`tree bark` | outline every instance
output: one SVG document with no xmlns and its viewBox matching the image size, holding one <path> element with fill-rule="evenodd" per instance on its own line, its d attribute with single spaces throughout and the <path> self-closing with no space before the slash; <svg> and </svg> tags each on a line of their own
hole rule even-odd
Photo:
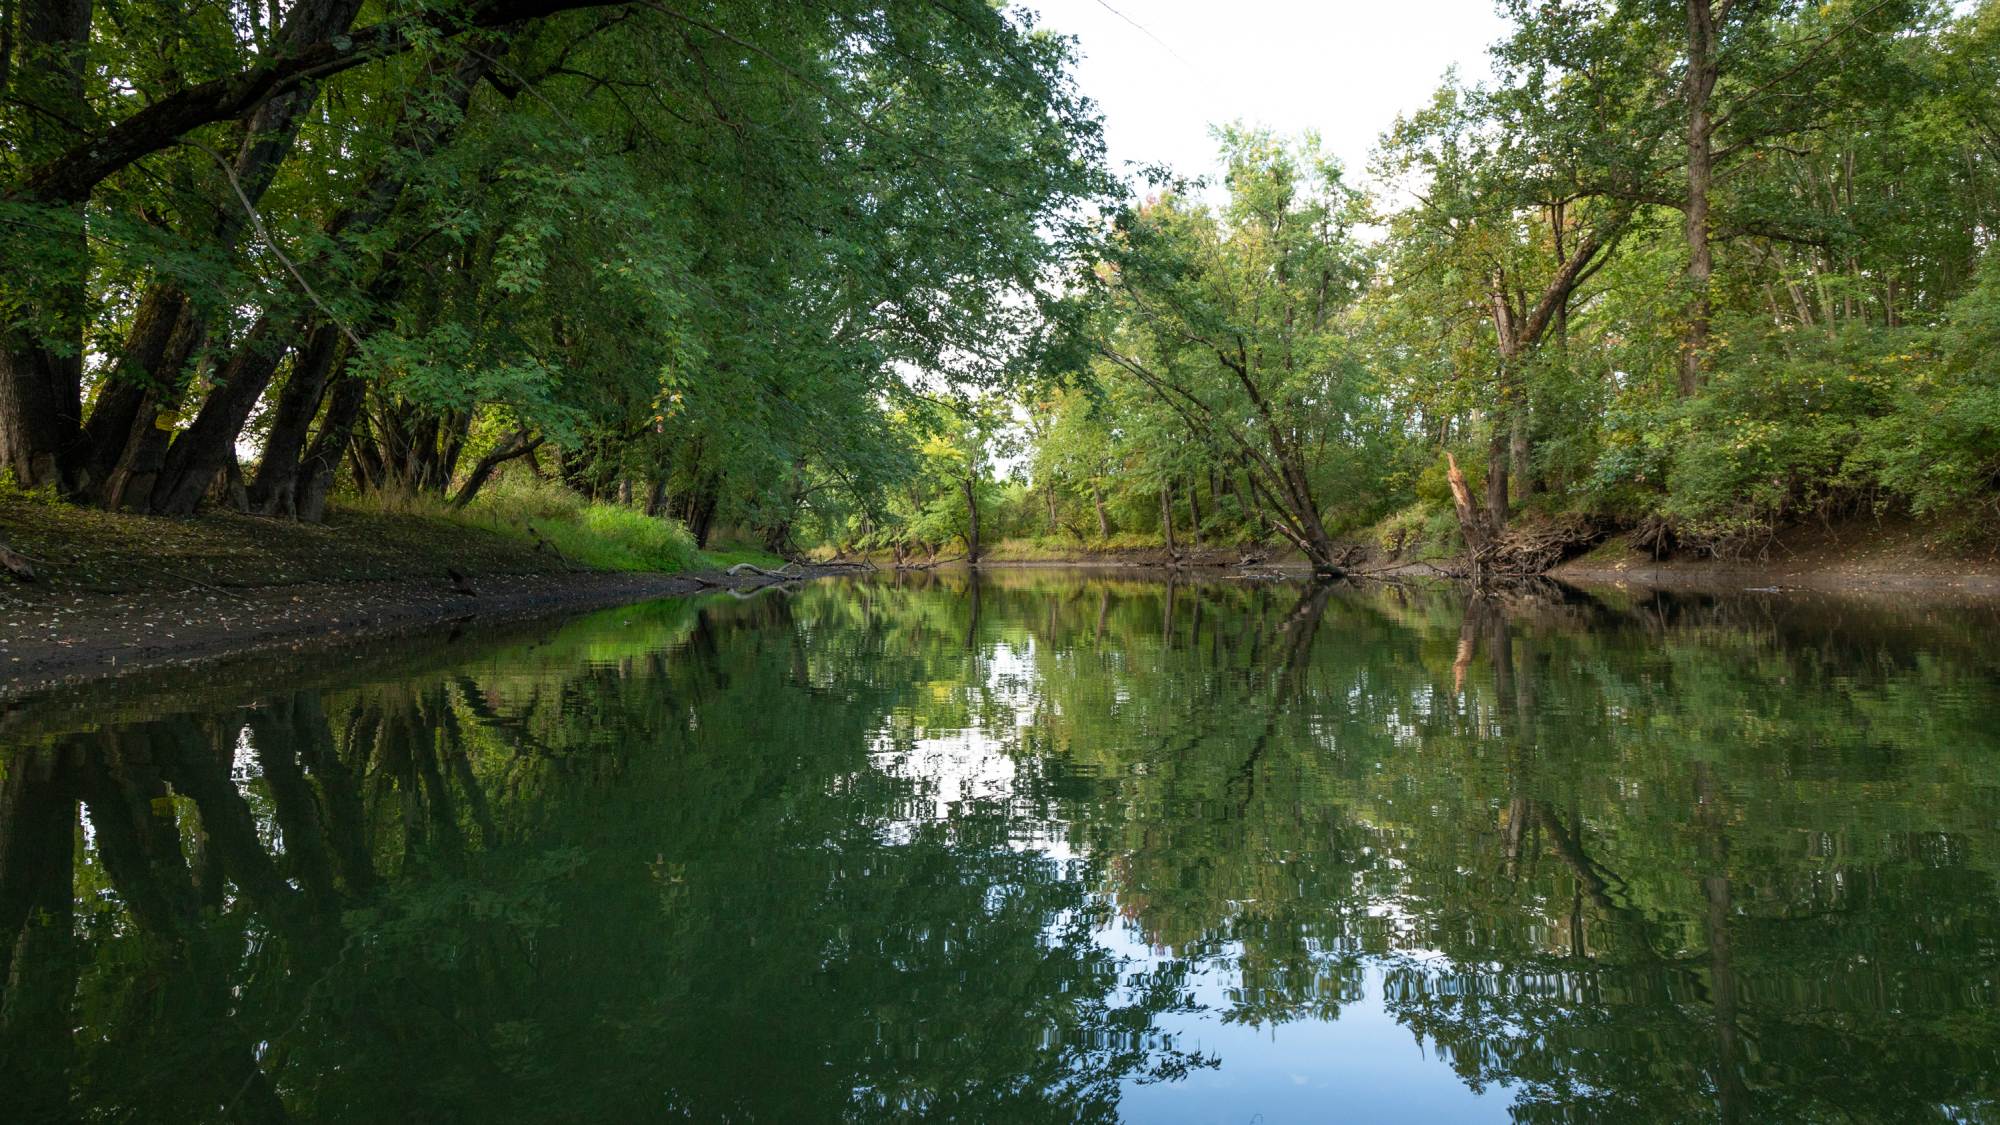
<svg viewBox="0 0 2000 1125">
<path fill-rule="evenodd" d="M 278 399 L 248 498 L 253 512 L 266 515 L 296 517 L 296 494 L 301 468 L 300 460 L 314 416 L 319 412 L 325 390 L 341 358 L 340 354 L 345 342 L 336 326 L 323 320 L 312 328 Z"/>
<path fill-rule="evenodd" d="M 275 324 L 268 315 L 259 319 L 236 350 L 191 425 L 171 443 L 147 507 L 153 512 L 166 515 L 186 515 L 194 513 L 217 474 L 224 471 L 234 456 L 234 441 L 288 350 L 288 342 L 304 325 L 299 319 Z"/>
<path fill-rule="evenodd" d="M 529 431 L 524 428 L 515 431 L 497 448 L 482 458 L 469 474 L 451 502 L 451 507 L 462 509 L 471 502 L 501 464 L 530 454 L 545 442 L 542 436 L 529 437 Z M 650 502 L 648 514 L 652 514 L 652 506 Z"/>
<path fill-rule="evenodd" d="M 326 506 L 342 456 L 349 447 L 353 428 L 360 415 L 367 391 L 366 383 L 355 373 L 344 371 L 334 378 L 324 418 L 311 446 L 299 464 L 296 489 L 296 512 L 300 522 L 317 523 L 324 521 Z"/>
<path fill-rule="evenodd" d="M 1173 487 L 1169 480 L 1162 485 L 1160 496 L 1161 528 L 1166 549 L 1170 555 L 1177 555 L 1178 551 L 1174 533 L 1173 520 Z"/>
<path fill-rule="evenodd" d="M 977 565 L 982 554 L 981 540 L 980 515 L 976 492 L 976 479 L 972 476 L 968 475 L 961 478 L 961 486 L 967 507 L 968 519 L 967 548 L 967 564 Z"/>
<path fill-rule="evenodd" d="M 1100 540 L 1108 539 L 1110 535 L 1110 527 L 1105 507 L 1101 488 L 1093 481 L 1092 486 L 1092 498 Z"/>
<path fill-rule="evenodd" d="M 19 302 L 0 334 L 0 466 L 22 487 L 52 485 L 66 492 L 76 485 L 80 436 L 83 319 L 89 252 L 84 233 L 81 200 L 64 200 L 49 208 L 44 262 L 38 275 L 0 277 L 0 295 Z M 23 106 L 18 134 L 9 145 L 21 160 L 48 159 L 73 137 L 75 123 L 90 120 L 84 85 L 92 9 L 90 0 L 24 0 L 18 12 L 17 53 L 25 65 L 12 73 L 8 97 Z"/>
<path fill-rule="evenodd" d="M 708 545 L 713 526 L 713 521 L 719 504 L 720 474 L 711 470 L 700 477 L 696 491 L 689 496 L 686 523 L 698 549 L 705 549 Z"/>
<path fill-rule="evenodd" d="M 1198 481 L 1190 483 L 1188 494 L 1188 503 L 1190 512 L 1191 524 L 1190 534 L 1193 544 L 1198 548 L 1201 542 L 1201 510 L 1199 502 L 1199 486 Z"/>
<path fill-rule="evenodd" d="M 1491 539 L 1491 532 L 1484 515 L 1473 501 L 1466 478 L 1451 453 L 1447 450 L 1448 480 L 1458 520 L 1469 550 L 1475 557 L 1487 547 Z"/>
<path fill-rule="evenodd" d="M 1509 466 L 1510 486 L 1515 494 L 1524 499 L 1534 494 L 1537 490 L 1531 464 L 1531 436 L 1529 432 L 1530 417 L 1526 402 L 1518 397 L 1510 409 L 1509 440 Z"/>
<path fill-rule="evenodd" d="M 1491 528 L 1496 531 L 1506 526 L 1509 513 L 1510 429 L 1504 413 L 1495 418 L 1489 438 L 1487 470 L 1484 486 L 1485 514 Z"/>
</svg>

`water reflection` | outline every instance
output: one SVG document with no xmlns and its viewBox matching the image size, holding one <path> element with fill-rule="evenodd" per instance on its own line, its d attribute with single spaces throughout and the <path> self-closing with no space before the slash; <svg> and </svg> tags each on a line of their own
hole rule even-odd
<svg viewBox="0 0 2000 1125">
<path fill-rule="evenodd" d="M 1993 1120 L 2000 1068 L 2000 926 L 1995 829 L 2000 681 L 1988 610 L 1925 615 L 1850 605 L 1649 597 L 1622 606 L 1573 595 L 1468 602 L 1446 591 L 1143 582 L 1021 572 L 816 585 L 743 603 L 661 603 L 312 677 L 101 726 L 56 707 L 0 719 L 1 1064 L 12 1115 L 24 1120 L 702 1120 L 1247 1118 L 1309 1108 L 1278 1072 L 1329 1106 L 1411 1107 L 1527 1120 Z M 1327 1053 L 1311 1029 L 1346 1026 L 1424 1050 L 1420 1068 Z"/>
</svg>

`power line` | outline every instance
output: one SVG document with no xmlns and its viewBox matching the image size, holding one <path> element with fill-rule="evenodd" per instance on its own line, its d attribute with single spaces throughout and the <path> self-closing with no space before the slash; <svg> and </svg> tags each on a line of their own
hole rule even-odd
<svg viewBox="0 0 2000 1125">
<path fill-rule="evenodd" d="M 1191 70 L 1197 69 L 1191 62 L 1181 55 L 1168 43 L 1148 28 L 1134 20 L 1104 0 L 1095 0 L 1100 6 L 1151 39 L 1173 57 Z"/>
</svg>

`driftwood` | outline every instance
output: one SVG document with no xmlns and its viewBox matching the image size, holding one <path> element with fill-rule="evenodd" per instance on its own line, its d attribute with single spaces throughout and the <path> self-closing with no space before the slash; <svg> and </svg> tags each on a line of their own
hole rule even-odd
<svg viewBox="0 0 2000 1125">
<path fill-rule="evenodd" d="M 724 573 L 732 578 L 750 574 L 781 580 L 787 580 L 804 577 L 803 569 L 796 563 L 790 563 L 778 570 L 770 570 L 745 561 L 729 567 Z"/>
</svg>

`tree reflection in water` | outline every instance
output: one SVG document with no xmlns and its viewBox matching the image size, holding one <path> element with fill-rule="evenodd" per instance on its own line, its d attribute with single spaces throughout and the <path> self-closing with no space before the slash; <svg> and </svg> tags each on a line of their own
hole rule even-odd
<svg viewBox="0 0 2000 1125">
<path fill-rule="evenodd" d="M 1186 1045 L 1188 1027 L 1332 1019 L 1356 1003 L 1384 1008 L 1441 1059 L 1439 1077 L 1505 1095 L 1519 1120 L 1898 1120 L 1991 1117 L 2000 1058 L 1994 810 L 2000 681 L 1984 615 L 1654 597 L 1615 607 L 1576 596 L 1467 601 L 1447 591 L 1145 582 L 1019 572 L 817 585 L 744 603 L 636 606 L 532 634 L 403 653 L 364 678 L 323 673 L 88 726 L 53 706 L 8 716 L 0 804 L 0 1070 L 20 1119 L 1113 1119 L 1131 1082 L 1198 1080 L 1221 1060 Z M 1204 1010 L 1190 982 L 1221 971 L 1227 999 Z M 1129 960 L 1105 934 L 1122 928 L 1152 952 Z"/>
</svg>

